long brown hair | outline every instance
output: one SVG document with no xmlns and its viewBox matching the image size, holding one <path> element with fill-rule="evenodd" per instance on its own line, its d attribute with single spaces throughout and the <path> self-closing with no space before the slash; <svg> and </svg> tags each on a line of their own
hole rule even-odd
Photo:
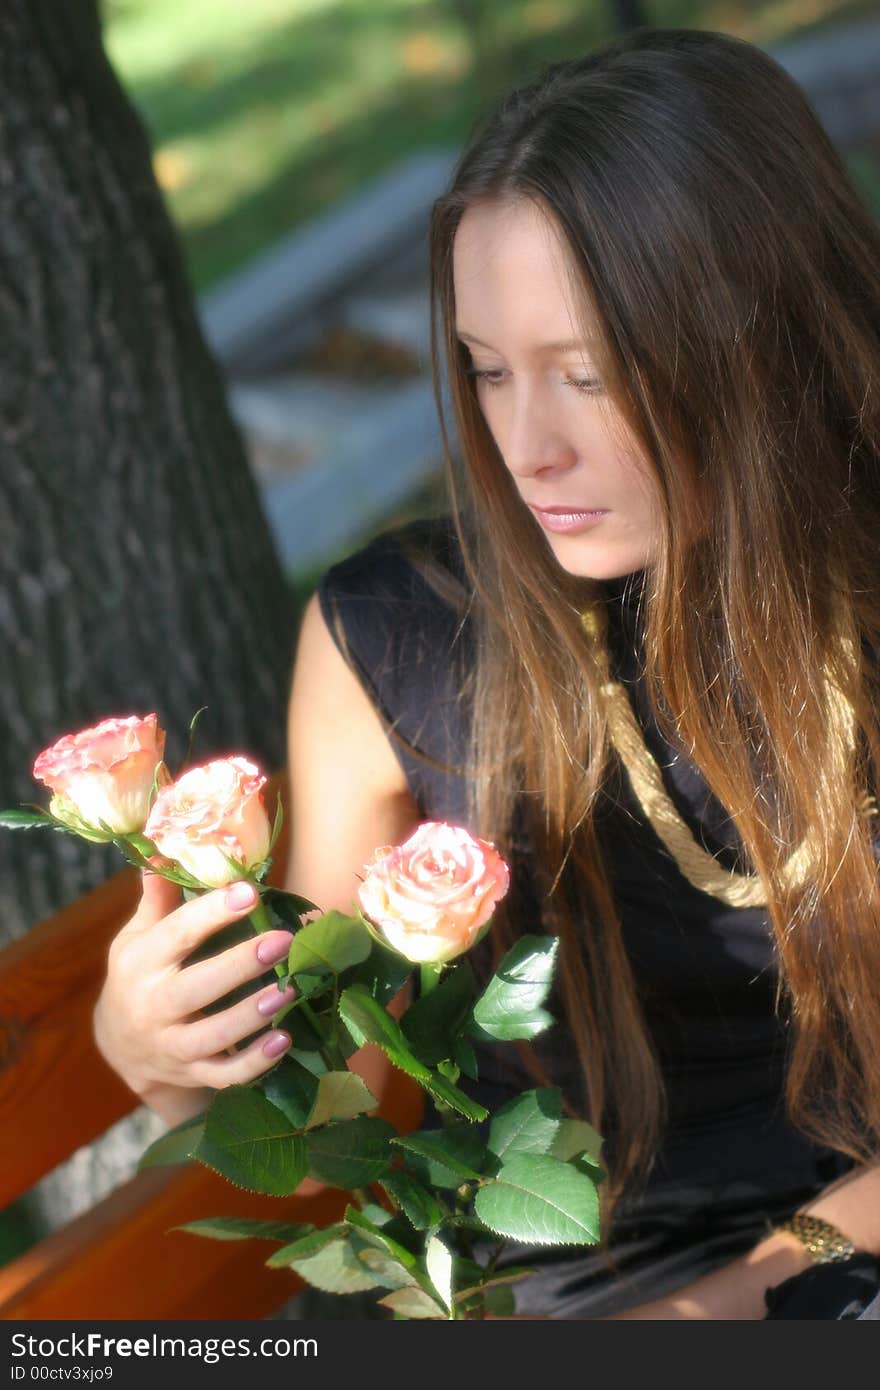
<svg viewBox="0 0 880 1390">
<path fill-rule="evenodd" d="M 880 785 L 877 658 L 880 640 L 880 233 L 801 90 L 774 60 L 747 42 L 707 30 L 641 29 L 586 56 L 546 66 L 536 81 L 511 93 L 475 133 L 431 215 L 433 368 L 453 517 L 475 599 L 478 661 L 474 675 L 470 790 L 474 826 L 505 849 L 512 841 L 515 807 L 526 805 L 545 925 L 560 936 L 564 1011 L 582 1063 L 586 1112 L 616 1142 L 604 1214 L 647 1173 L 663 1124 L 663 1087 L 624 945 L 592 814 L 600 788 L 614 764 L 594 663 L 579 615 L 597 583 L 561 569 L 512 483 L 477 403 L 466 349 L 456 336 L 452 243 L 465 210 L 487 200 L 533 200 L 561 229 L 586 319 L 602 332 L 598 365 L 611 399 L 641 444 L 659 497 L 662 541 L 642 596 L 647 689 L 657 721 L 683 746 L 730 815 L 765 892 L 792 1041 L 787 1077 L 788 1114 L 805 1132 L 862 1162 L 877 1155 L 880 1132 L 880 911 L 871 819 L 863 814 L 865 794 Z M 793 885 L 782 868 L 807 835 L 816 852 L 807 882 Z M 840 695 L 850 702 L 856 738 L 842 741 L 833 715 Z M 499 908 L 495 927 L 499 950 L 523 928 Z M 444 418 L 444 358 L 459 450 L 453 450 Z M 703 499 L 706 526 L 693 543 L 694 497 Z"/>
</svg>

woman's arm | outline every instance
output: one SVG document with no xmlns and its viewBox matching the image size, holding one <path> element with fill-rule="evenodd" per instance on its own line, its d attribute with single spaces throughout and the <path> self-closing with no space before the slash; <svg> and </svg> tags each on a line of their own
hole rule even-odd
<svg viewBox="0 0 880 1390">
<path fill-rule="evenodd" d="M 326 626 L 317 598 L 313 594 L 304 612 L 290 697 L 287 734 L 290 830 L 291 838 L 285 886 L 327 909 L 351 913 L 363 867 L 377 846 L 402 842 L 417 827 L 421 817 L 377 712 L 356 677 L 342 658 Z M 383 1051 L 370 1043 L 351 1056 L 348 1066 L 362 1077 L 375 1097 L 380 1097 L 392 1067 Z M 411 987 L 408 983 L 387 1006 L 398 1017 L 410 1001 Z M 303 1196 L 318 1190 L 321 1185 L 307 1178 L 298 1190 Z"/>
<path fill-rule="evenodd" d="M 94 1035 L 99 1051 L 142 1101 L 173 1126 L 205 1110 L 218 1086 L 252 1079 L 275 1064 L 260 1052 L 262 1038 L 232 1056 L 204 1051 L 205 1020 L 192 1003 L 197 994 L 202 1008 L 267 970 L 256 957 L 257 940 L 246 941 L 203 963 L 187 963 L 185 954 L 229 920 L 247 913 L 226 909 L 222 889 L 180 907 L 180 891 L 159 876 L 146 874 L 139 908 L 110 945 L 107 976 L 93 1015 Z M 291 843 L 285 885 L 327 910 L 353 911 L 359 873 L 375 847 L 405 839 L 421 818 L 375 708 L 335 646 L 314 594 L 306 606 L 299 636 L 288 709 L 287 750 L 290 793 L 285 828 Z M 227 1043 L 247 1036 L 270 1022 L 258 1013 L 255 1002 L 267 991 L 255 991 L 250 997 L 213 1016 L 209 1033 Z M 375 1048 L 356 1053 L 351 1062 L 378 1096 L 390 1066 Z M 403 991 L 393 1005 L 398 1013 L 404 1004 Z M 285 934 L 273 932 L 282 948 Z"/>
<path fill-rule="evenodd" d="M 746 1254 L 670 1294 L 610 1316 L 615 1319 L 762 1319 L 766 1312 L 764 1297 L 765 1290 L 808 1268 L 812 1261 L 805 1247 L 789 1232 L 777 1232 L 767 1237 Z M 799 1210 L 829 1222 L 850 1240 L 856 1249 L 880 1256 L 880 1164 L 857 1168 L 836 1181 Z"/>
</svg>

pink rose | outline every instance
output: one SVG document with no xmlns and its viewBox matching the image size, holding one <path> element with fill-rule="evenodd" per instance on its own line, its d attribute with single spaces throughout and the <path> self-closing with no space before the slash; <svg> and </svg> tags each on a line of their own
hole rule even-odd
<svg viewBox="0 0 880 1390">
<path fill-rule="evenodd" d="M 54 794 L 50 803 L 50 813 L 82 833 L 83 826 L 97 828 L 102 821 L 116 833 L 123 835 L 140 831 L 149 812 L 154 779 L 158 771 L 158 786 L 171 779 L 163 762 L 165 731 L 158 727 L 156 713 L 144 717 L 108 718 L 96 726 L 63 737 L 39 754 L 33 765 L 33 776 L 51 789 Z M 99 833 L 89 839 L 106 839 Z"/>
<path fill-rule="evenodd" d="M 270 851 L 271 827 L 261 794 L 266 779 L 254 764 L 242 757 L 235 756 L 216 760 L 190 770 L 159 793 L 144 829 L 145 835 L 153 841 L 161 854 L 175 861 L 201 883 L 209 887 L 221 887 L 239 876 L 226 861 L 225 854 L 248 869 L 264 860 Z"/>
<path fill-rule="evenodd" d="M 509 885 L 509 868 L 492 843 L 472 836 L 466 829 L 441 822 L 424 822 L 402 846 L 378 848 L 365 868 L 366 875 L 357 893 L 364 915 L 375 925 L 391 947 L 413 962 L 441 964 L 468 950 L 486 933 L 495 905 L 505 896 Z"/>
</svg>

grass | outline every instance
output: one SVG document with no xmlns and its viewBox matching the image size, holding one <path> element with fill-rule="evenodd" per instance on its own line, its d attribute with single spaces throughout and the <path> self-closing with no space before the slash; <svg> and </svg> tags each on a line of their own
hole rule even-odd
<svg viewBox="0 0 880 1390">
<path fill-rule="evenodd" d="M 476 120 L 500 92 L 536 74 L 541 63 L 585 51 L 612 34 L 611 5 L 602 0 L 380 0 L 204 0 L 198 5 L 172 0 L 105 0 L 105 35 L 109 55 L 143 117 L 153 141 L 156 172 L 180 232 L 196 291 L 223 277 L 277 239 L 351 193 L 400 158 L 417 149 L 462 145 Z M 765 45 L 792 33 L 877 11 L 864 0 L 646 0 L 645 11 L 650 24 L 717 28 Z"/>
</svg>

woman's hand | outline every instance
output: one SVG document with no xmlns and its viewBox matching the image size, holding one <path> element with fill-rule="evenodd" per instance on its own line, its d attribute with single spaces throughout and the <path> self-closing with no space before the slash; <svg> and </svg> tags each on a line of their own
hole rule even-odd
<svg viewBox="0 0 880 1390">
<path fill-rule="evenodd" d="M 247 915 L 251 907 L 230 908 L 221 889 L 181 906 L 179 890 L 158 875 L 145 874 L 141 904 L 110 946 L 107 977 L 94 1012 L 94 1036 L 100 1052 L 128 1086 L 171 1126 L 207 1110 L 216 1088 L 253 1081 L 277 1063 L 277 1057 L 265 1056 L 266 1033 L 232 1056 L 223 1051 L 269 1022 L 256 1008 L 261 998 L 273 999 L 275 1012 L 281 1004 L 271 987 L 208 1017 L 200 1012 L 286 956 L 291 935 L 278 929 L 233 947 L 207 961 L 184 964 L 186 957 L 223 925 Z M 299 635 L 288 711 L 287 756 L 290 790 L 285 816 L 290 842 L 285 887 L 328 910 L 351 913 L 362 868 L 378 845 L 401 843 L 416 827 L 422 816 L 377 710 L 335 643 L 315 592 L 306 604 Z M 369 1043 L 348 1060 L 378 1099 L 383 1093 L 392 1065 L 378 1046 Z M 277 944 L 277 955 L 261 962 L 256 955 L 258 944 Z M 406 1007 L 409 985 L 388 1008 L 397 1016 Z M 321 1186 L 307 1179 L 298 1191 L 305 1195 Z"/>
<path fill-rule="evenodd" d="M 291 988 L 282 996 L 274 986 L 257 991 L 220 1012 L 207 1015 L 201 1011 L 236 988 L 264 974 L 268 966 L 286 958 L 292 934 L 276 929 L 235 945 L 212 958 L 184 965 L 185 958 L 223 925 L 247 916 L 256 899 L 233 906 L 230 889 L 218 889 L 183 904 L 179 888 L 160 876 L 144 871 L 141 901 L 132 919 L 117 933 L 109 949 L 107 975 L 93 1014 L 94 1037 L 100 1053 L 131 1090 L 170 1124 L 179 1123 L 206 1108 L 215 1090 L 234 1084 L 247 1084 L 271 1068 L 291 1041 L 288 1034 L 278 1029 L 263 1033 L 242 1051 L 226 1051 L 265 1025 L 294 994 Z M 286 1046 L 268 1052 L 274 1040 Z"/>
<path fill-rule="evenodd" d="M 789 1232 L 779 1231 L 770 1234 L 745 1255 L 663 1297 L 610 1316 L 615 1319 L 763 1319 L 766 1313 L 765 1290 L 810 1267 L 812 1260 L 810 1254 L 797 1238 Z M 880 1164 L 859 1166 L 835 1181 L 799 1210 L 827 1221 L 851 1241 L 856 1250 L 880 1255 Z"/>
</svg>

